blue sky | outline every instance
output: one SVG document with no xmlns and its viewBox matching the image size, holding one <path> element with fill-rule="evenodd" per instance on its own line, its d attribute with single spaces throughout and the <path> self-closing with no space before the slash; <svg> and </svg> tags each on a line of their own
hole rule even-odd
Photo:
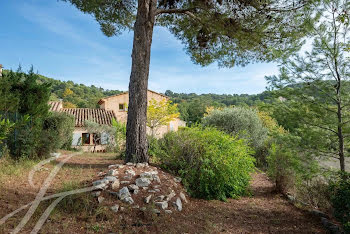
<svg viewBox="0 0 350 234">
<path fill-rule="evenodd" d="M 2 0 L 0 4 L 1 13 L 0 18 L 1 25 L 0 36 L 1 49 L 0 56 L 0 62 L 8 69 L 16 69 L 20 63 L 26 71 L 32 64 L 39 73 L 52 78 L 63 80 L 71 80 L 75 82 L 111 89 L 127 90 L 131 66 L 132 32 L 126 32 L 118 37 L 108 38 L 101 33 L 98 25 L 90 15 L 85 15 L 69 4 L 61 1 L 51 0 Z M 220 69 L 214 64 L 207 67 L 203 67 L 193 64 L 183 49 L 181 42 L 177 40 L 164 28 L 156 27 L 153 38 L 149 85 L 150 89 L 160 92 L 164 92 L 169 89 L 175 92 L 215 93 L 238 94 L 245 93 L 252 94 L 264 91 L 266 84 L 264 76 L 278 73 L 277 65 L 272 63 L 262 63 L 228 69 Z"/>
</svg>

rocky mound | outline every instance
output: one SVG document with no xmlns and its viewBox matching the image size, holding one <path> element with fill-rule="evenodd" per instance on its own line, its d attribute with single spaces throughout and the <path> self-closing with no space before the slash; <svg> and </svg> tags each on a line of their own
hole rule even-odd
<svg viewBox="0 0 350 234">
<path fill-rule="evenodd" d="M 149 209 L 153 212 L 158 214 L 165 213 L 169 214 L 183 210 L 183 204 L 188 202 L 186 194 L 181 182 L 181 178 L 173 176 L 155 167 L 147 165 L 149 163 L 139 163 L 135 164 L 131 163 L 110 165 L 107 172 L 100 172 L 98 175 L 99 179 L 92 182 L 92 184 L 99 190 L 93 192 L 93 196 L 97 199 L 99 203 L 105 203 L 110 205 L 111 210 L 115 212 L 122 211 L 126 208 L 130 208 L 139 209 L 143 211 Z"/>
</svg>

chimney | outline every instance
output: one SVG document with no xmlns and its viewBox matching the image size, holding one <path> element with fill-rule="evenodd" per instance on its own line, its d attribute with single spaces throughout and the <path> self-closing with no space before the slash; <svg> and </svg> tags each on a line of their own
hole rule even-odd
<svg viewBox="0 0 350 234">
<path fill-rule="evenodd" d="M 0 64 L 0 77 L 2 77 L 2 64 Z"/>
</svg>

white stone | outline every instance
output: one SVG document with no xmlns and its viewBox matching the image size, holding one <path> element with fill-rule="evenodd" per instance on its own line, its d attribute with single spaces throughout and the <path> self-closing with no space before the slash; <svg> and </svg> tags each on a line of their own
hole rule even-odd
<svg viewBox="0 0 350 234">
<path fill-rule="evenodd" d="M 160 214 L 160 211 L 157 209 L 153 209 L 152 211 L 157 214 Z"/>
<path fill-rule="evenodd" d="M 112 187 L 112 190 L 116 190 L 119 189 L 120 185 L 120 184 L 119 180 L 115 180 L 117 181 L 114 181 L 111 187 Z"/>
<path fill-rule="evenodd" d="M 136 181 L 135 180 L 137 186 L 142 187 L 146 187 L 150 185 L 151 183 L 151 181 L 149 179 L 145 178 L 137 178 Z"/>
<path fill-rule="evenodd" d="M 160 185 L 154 185 L 153 188 L 160 188 Z"/>
<path fill-rule="evenodd" d="M 118 164 L 114 165 L 109 165 L 108 168 L 109 169 L 117 168 L 118 166 Z"/>
<path fill-rule="evenodd" d="M 125 164 L 128 166 L 133 166 L 135 164 L 131 162 L 129 162 Z"/>
<path fill-rule="evenodd" d="M 154 170 L 149 172 L 153 175 L 158 175 L 158 173 L 157 169 Z"/>
<path fill-rule="evenodd" d="M 149 193 L 156 193 L 156 191 L 154 190 L 148 190 Z"/>
<path fill-rule="evenodd" d="M 114 176 L 118 175 L 119 171 L 118 173 L 118 170 L 117 170 L 111 169 L 113 170 L 109 170 L 108 173 L 109 176 Z"/>
<path fill-rule="evenodd" d="M 153 175 L 153 180 L 154 180 L 159 183 L 161 183 L 161 181 L 158 175 Z"/>
<path fill-rule="evenodd" d="M 126 209 L 124 207 L 120 207 L 120 211 L 124 211 Z"/>
<path fill-rule="evenodd" d="M 179 195 L 182 201 L 184 201 L 186 204 L 188 202 L 184 193 L 181 192 Z"/>
<path fill-rule="evenodd" d="M 133 192 L 135 195 L 139 193 L 139 190 L 134 190 Z"/>
<path fill-rule="evenodd" d="M 136 168 L 142 168 L 146 166 L 146 164 L 144 163 L 137 163 L 136 166 Z"/>
<path fill-rule="evenodd" d="M 142 187 L 143 190 L 147 190 L 149 188 L 147 187 Z"/>
<path fill-rule="evenodd" d="M 104 176 L 106 174 L 104 172 L 100 172 L 96 175 L 98 176 L 101 177 L 99 176 Z"/>
<path fill-rule="evenodd" d="M 109 181 L 105 179 L 100 180 L 94 181 L 92 182 L 93 186 L 103 185 L 102 186 L 109 183 Z"/>
<path fill-rule="evenodd" d="M 175 182 L 180 183 L 182 180 L 182 178 L 180 177 L 175 177 L 174 180 Z"/>
<path fill-rule="evenodd" d="M 140 178 L 146 178 L 150 180 L 153 180 L 153 174 L 152 176 L 151 172 L 144 172 L 140 174 Z"/>
<path fill-rule="evenodd" d="M 122 200 L 127 197 L 130 197 L 131 195 L 127 187 L 123 187 L 119 192 L 118 196 L 120 200 Z"/>
<path fill-rule="evenodd" d="M 117 204 L 109 208 L 115 213 L 117 213 L 119 209 L 119 205 Z"/>
<path fill-rule="evenodd" d="M 150 196 L 147 196 L 144 200 L 146 204 L 150 204 L 149 203 L 152 197 L 152 195 L 148 195 Z"/>
<path fill-rule="evenodd" d="M 101 196 L 98 197 L 98 202 L 101 203 L 105 200 L 105 198 Z"/>
<path fill-rule="evenodd" d="M 140 210 L 142 211 L 146 211 L 148 209 L 145 207 L 141 207 Z"/>
<path fill-rule="evenodd" d="M 171 192 L 166 196 L 166 200 L 169 201 L 177 195 L 175 193 L 172 189 Z"/>
<path fill-rule="evenodd" d="M 129 184 L 131 182 L 129 181 L 122 181 L 119 183 L 124 184 Z"/>
<path fill-rule="evenodd" d="M 131 169 L 129 169 L 125 171 L 125 174 L 130 174 L 128 175 L 135 176 L 136 175 L 135 171 Z"/>
<path fill-rule="evenodd" d="M 168 214 L 172 214 L 172 211 L 170 210 L 164 210 L 164 212 Z"/>
<path fill-rule="evenodd" d="M 127 197 L 126 197 L 120 200 L 122 201 L 129 204 L 133 204 L 134 202 L 131 196 Z"/>
<path fill-rule="evenodd" d="M 134 184 L 131 184 L 127 187 L 131 190 L 129 191 L 139 190 L 139 187 L 138 186 Z"/>
<path fill-rule="evenodd" d="M 125 180 L 130 180 L 134 177 L 133 176 L 129 174 L 123 177 Z"/>
<path fill-rule="evenodd" d="M 182 203 L 180 198 L 178 198 L 177 197 L 176 202 L 173 203 L 175 207 L 178 211 L 182 211 Z"/>
<path fill-rule="evenodd" d="M 155 202 L 155 205 L 160 208 L 164 210 L 164 209 L 168 208 L 168 202 L 164 201 L 160 201 L 162 202 Z"/>
<path fill-rule="evenodd" d="M 110 182 L 114 182 L 118 179 L 114 176 L 106 176 L 104 179 Z"/>
<path fill-rule="evenodd" d="M 132 207 L 135 209 L 139 209 L 140 208 L 139 205 L 136 205 Z"/>
</svg>

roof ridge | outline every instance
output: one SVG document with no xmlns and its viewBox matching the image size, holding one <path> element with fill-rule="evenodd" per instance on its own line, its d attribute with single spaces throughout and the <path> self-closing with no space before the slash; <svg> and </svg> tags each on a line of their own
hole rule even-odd
<svg viewBox="0 0 350 234">
<path fill-rule="evenodd" d="M 124 91 L 126 92 L 123 92 L 119 94 L 114 95 L 105 97 L 100 99 L 98 102 L 98 104 L 99 104 L 101 105 L 102 103 L 100 104 L 100 101 L 101 102 L 105 100 L 106 99 L 107 99 L 119 96 L 130 92 L 128 91 Z M 157 94 L 166 98 L 170 98 L 164 94 L 148 89 L 146 90 L 149 91 L 153 93 Z"/>
</svg>

